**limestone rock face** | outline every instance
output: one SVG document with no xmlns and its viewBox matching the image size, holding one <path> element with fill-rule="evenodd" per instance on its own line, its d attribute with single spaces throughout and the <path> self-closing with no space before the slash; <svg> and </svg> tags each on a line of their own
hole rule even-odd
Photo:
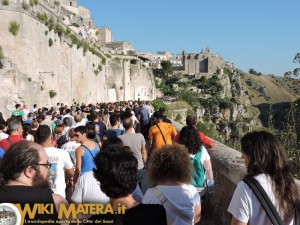
<svg viewBox="0 0 300 225">
<path fill-rule="evenodd" d="M 39 21 L 28 12 L 22 13 L 9 10 L 2 10 L 0 24 L 1 29 L 0 36 L 0 45 L 6 58 L 3 69 L 0 68 L 0 77 L 2 81 L 0 84 L 2 90 L 0 110 L 5 115 L 10 115 L 16 103 L 24 102 L 31 108 L 35 102 L 39 107 L 46 106 L 52 106 L 59 102 L 71 105 L 73 101 L 89 103 L 131 100 L 153 100 L 155 97 L 155 85 L 153 73 L 140 65 L 143 63 L 137 58 L 126 56 L 117 56 L 121 59 L 117 61 L 112 57 L 110 58 L 100 51 L 105 61 L 88 51 L 84 53 L 82 48 L 77 48 L 76 44 L 70 47 L 70 40 L 60 37 Z M 10 21 L 16 21 L 20 26 L 19 32 L 15 37 L 8 30 Z M 54 98 L 50 98 L 49 91 L 54 90 L 57 94 Z M 50 47 L 49 40 L 52 39 L 53 43 Z M 134 63 L 130 62 L 134 58 Z"/>
</svg>

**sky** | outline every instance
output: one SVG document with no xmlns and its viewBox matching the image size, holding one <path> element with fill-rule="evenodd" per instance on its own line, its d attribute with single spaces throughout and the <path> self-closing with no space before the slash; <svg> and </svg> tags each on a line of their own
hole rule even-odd
<svg viewBox="0 0 300 225">
<path fill-rule="evenodd" d="M 286 72 L 300 66 L 292 61 L 297 52 L 300 52 L 300 22 L 299 18 L 300 0 L 173 0 L 153 0 L 149 1 L 127 0 L 77 0 L 78 4 L 90 10 L 95 26 L 102 27 L 107 26 L 111 28 L 113 36 L 113 41 L 126 41 L 133 45 L 135 51 L 146 52 L 169 51 L 175 55 L 180 54 L 183 50 L 187 53 L 198 53 L 209 46 L 212 54 L 218 53 L 227 61 L 231 62 L 238 68 L 246 72 L 252 67 L 258 72 L 282 76 Z"/>
</svg>

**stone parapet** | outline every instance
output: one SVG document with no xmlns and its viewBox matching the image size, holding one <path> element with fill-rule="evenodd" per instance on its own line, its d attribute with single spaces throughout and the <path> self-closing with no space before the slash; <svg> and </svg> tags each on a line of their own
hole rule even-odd
<svg viewBox="0 0 300 225">
<path fill-rule="evenodd" d="M 215 224 L 229 225 L 231 221 L 231 215 L 227 211 L 231 198 L 236 187 L 238 182 L 244 177 L 246 173 L 246 169 L 243 162 L 241 158 L 241 152 L 238 151 L 218 142 L 216 142 L 215 148 L 208 149 L 211 159 L 214 175 L 215 186 L 215 190 L 214 194 L 210 195 L 205 204 L 205 210 L 211 210 L 209 213 L 213 212 L 214 216 Z M 184 126 L 174 121 L 173 120 L 172 122 L 178 133 L 180 130 Z M 295 179 L 296 184 L 298 189 L 300 195 L 300 181 Z"/>
</svg>

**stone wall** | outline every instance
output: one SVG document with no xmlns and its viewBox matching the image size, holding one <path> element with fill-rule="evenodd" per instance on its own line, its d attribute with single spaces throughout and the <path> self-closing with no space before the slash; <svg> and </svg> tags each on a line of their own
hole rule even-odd
<svg viewBox="0 0 300 225">
<path fill-rule="evenodd" d="M 218 142 L 216 142 L 216 146 L 211 149 L 207 149 L 210 155 L 214 174 L 215 188 L 215 192 L 206 200 L 205 205 L 208 209 L 206 210 L 212 210 L 214 215 L 215 224 L 229 225 L 231 222 L 231 215 L 227 211 L 231 198 L 236 187 L 238 182 L 245 176 L 246 172 L 243 160 L 241 158 L 241 153 L 229 147 Z M 184 126 L 174 121 L 173 120 L 172 122 L 178 132 Z M 300 194 L 300 181 L 295 179 L 298 189 Z"/>
<path fill-rule="evenodd" d="M 0 110 L 7 118 L 14 107 L 15 104 L 24 102 L 31 107 L 35 102 L 39 106 L 52 106 L 61 101 L 69 106 L 73 101 L 89 103 L 102 102 L 106 102 L 112 99 L 116 101 L 131 100 L 137 100 L 136 96 L 140 89 L 143 88 L 143 96 L 139 96 L 141 100 L 153 100 L 155 97 L 155 87 L 154 78 L 152 72 L 141 66 L 142 61 L 135 57 L 128 57 L 123 60 L 117 61 L 112 58 L 108 58 L 104 53 L 100 51 L 106 62 L 103 62 L 102 59 L 88 51 L 84 53 L 82 48 L 77 48 L 76 44 L 70 47 L 70 40 L 60 37 L 39 21 L 35 17 L 31 12 L 25 12 L 20 6 L 11 4 L 7 7 L 0 5 L 0 11 L 1 15 L 0 26 L 2 29 L 0 33 L 0 46 L 2 46 L 4 55 L 10 62 L 12 66 L 10 69 L 13 72 L 8 73 L 6 69 L 0 69 L 0 76 L 2 80 L 15 74 L 12 82 L 8 86 L 4 83 L 0 83 L 0 88 L 3 90 L 1 102 L 6 104 L 0 105 Z M 14 37 L 9 31 L 9 23 L 14 20 L 21 26 L 18 34 Z M 50 98 L 49 93 L 53 89 L 57 94 L 54 98 Z M 112 89 L 115 89 L 115 94 L 113 98 L 109 98 Z M 53 46 L 48 45 L 50 38 L 53 42 Z M 136 64 L 130 63 L 133 58 Z M 14 95 L 5 93 L 15 93 Z"/>
</svg>

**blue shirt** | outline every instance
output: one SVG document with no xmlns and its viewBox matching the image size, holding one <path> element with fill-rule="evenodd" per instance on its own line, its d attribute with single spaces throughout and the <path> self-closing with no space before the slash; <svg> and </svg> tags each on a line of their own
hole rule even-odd
<svg viewBox="0 0 300 225">
<path fill-rule="evenodd" d="M 81 156 L 82 161 L 81 168 L 81 175 L 86 172 L 92 171 L 93 168 L 95 168 L 94 159 L 94 158 L 99 151 L 99 148 L 97 143 L 95 141 L 95 145 L 94 149 L 90 150 L 86 147 L 82 145 L 81 146 L 83 147 L 84 151 L 84 153 L 82 157 Z"/>
<path fill-rule="evenodd" d="M 5 153 L 4 148 L 3 150 L 0 146 L 0 160 L 4 155 Z"/>
<path fill-rule="evenodd" d="M 105 134 L 107 138 L 110 138 L 116 136 L 122 135 L 124 133 L 123 130 L 119 129 L 110 129 L 106 130 Z"/>
</svg>

